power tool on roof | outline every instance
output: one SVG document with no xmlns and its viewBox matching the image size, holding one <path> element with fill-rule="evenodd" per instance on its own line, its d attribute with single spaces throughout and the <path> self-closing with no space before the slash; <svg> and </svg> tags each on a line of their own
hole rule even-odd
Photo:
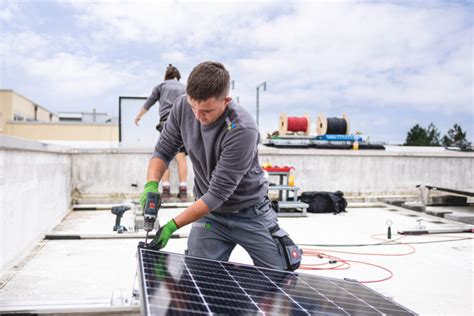
<svg viewBox="0 0 474 316">
<path fill-rule="evenodd" d="M 160 194 L 152 192 L 148 192 L 145 204 L 143 211 L 144 223 L 144 229 L 146 232 L 145 247 L 147 244 L 148 236 L 149 232 L 153 230 L 154 225 L 157 218 L 158 211 L 160 207 L 161 203 Z M 159 229 L 159 223 L 158 226 Z"/>
<path fill-rule="evenodd" d="M 115 206 L 111 208 L 111 213 L 115 215 L 116 215 L 115 226 L 114 224 L 113 231 L 117 231 L 119 233 L 123 233 L 124 231 L 128 231 L 126 227 L 121 225 L 121 220 L 125 212 L 131 209 L 130 206 L 126 205 L 122 205 L 118 206 Z"/>
</svg>

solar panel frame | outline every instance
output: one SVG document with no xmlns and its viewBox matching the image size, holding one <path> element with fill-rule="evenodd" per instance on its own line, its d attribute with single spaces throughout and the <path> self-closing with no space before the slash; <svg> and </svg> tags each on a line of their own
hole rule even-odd
<svg viewBox="0 0 474 316">
<path fill-rule="evenodd" d="M 416 315 L 416 313 L 358 282 L 295 272 L 282 271 L 242 264 L 226 262 L 161 251 L 138 248 L 138 263 L 140 290 L 140 302 L 143 315 L 202 315 L 225 314 L 257 314 L 328 315 Z M 169 274 L 168 267 L 172 268 L 182 265 L 179 283 Z M 158 292 L 163 288 L 163 293 Z"/>
</svg>

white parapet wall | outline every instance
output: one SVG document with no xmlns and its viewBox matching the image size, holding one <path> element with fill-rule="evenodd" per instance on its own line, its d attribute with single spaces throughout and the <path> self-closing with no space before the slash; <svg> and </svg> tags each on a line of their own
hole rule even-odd
<svg viewBox="0 0 474 316">
<path fill-rule="evenodd" d="M 339 190 L 352 195 L 366 194 L 381 195 L 416 193 L 416 184 L 426 184 L 442 187 L 468 190 L 474 188 L 474 153 L 470 152 L 440 151 L 437 147 L 429 151 L 413 148 L 409 148 L 389 150 L 338 150 L 304 149 L 283 149 L 271 148 L 262 146 L 260 150 L 260 161 L 282 166 L 287 165 L 295 167 L 295 185 L 299 187 L 304 191 L 334 191 Z"/>
<path fill-rule="evenodd" d="M 141 149 L 91 149 L 85 150 L 83 149 L 72 156 L 72 160 L 73 164 L 72 173 L 74 185 L 73 192 L 73 198 L 83 201 L 92 201 L 96 203 L 106 203 L 111 200 L 113 201 L 126 200 L 132 197 L 137 197 L 141 192 L 146 182 L 148 165 L 152 155 L 151 148 L 149 151 Z M 170 181 L 172 193 L 177 193 L 179 184 L 176 161 L 174 159 L 170 164 Z M 189 192 L 192 193 L 193 185 L 193 171 L 188 157 L 188 178 L 187 183 Z"/>
<path fill-rule="evenodd" d="M 17 139 L 0 135 L 0 271 L 3 272 L 13 264 L 17 263 L 26 252 L 43 239 L 45 233 L 51 231 L 69 210 L 72 184 L 71 179 L 71 155 L 60 148 L 31 141 Z"/>
<path fill-rule="evenodd" d="M 405 151 L 361 150 L 279 149 L 262 146 L 259 149 L 261 163 L 267 162 L 281 166 L 287 165 L 295 167 L 295 185 L 301 188 L 301 191 L 333 191 L 340 190 L 349 195 L 383 195 L 414 194 L 418 192 L 415 186 L 419 184 L 425 184 L 456 189 L 474 189 L 474 154 L 439 150 L 425 151 L 405 149 Z M 96 199 L 123 198 L 139 194 L 146 181 L 146 171 L 152 152 L 136 149 L 111 149 L 107 150 L 91 149 L 78 151 L 73 157 L 74 198 L 91 198 Z M 172 189 L 177 191 L 177 180 L 176 163 L 171 163 Z M 188 157 L 188 188 L 192 193 L 193 181 L 192 166 Z M 132 188 L 130 184 L 138 184 L 138 189 Z M 278 179 L 275 178 L 269 180 L 277 183 Z"/>
<path fill-rule="evenodd" d="M 106 203 L 123 201 L 139 195 L 146 181 L 146 171 L 153 149 L 77 149 L 45 144 L 39 142 L 22 140 L 0 135 L 0 271 L 11 265 L 58 223 L 70 209 L 72 200 L 76 199 L 82 202 Z M 279 149 L 261 146 L 259 150 L 261 163 L 268 162 L 274 165 L 295 167 L 295 185 L 303 191 L 342 191 L 347 195 L 364 195 L 375 196 L 409 194 L 417 194 L 416 184 L 425 184 L 461 190 L 474 190 L 474 154 L 435 149 L 427 151 L 405 148 L 401 151 L 289 149 Z M 176 164 L 171 163 L 171 179 L 172 191 L 176 192 L 178 187 Z M 188 183 L 189 193 L 193 188 L 193 173 L 191 164 L 188 157 Z M 279 179 L 269 179 L 275 183 Z"/>
</svg>

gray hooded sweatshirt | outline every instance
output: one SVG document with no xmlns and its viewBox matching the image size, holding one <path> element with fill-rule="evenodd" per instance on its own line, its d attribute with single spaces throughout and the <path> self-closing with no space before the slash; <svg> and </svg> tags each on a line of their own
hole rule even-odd
<svg viewBox="0 0 474 316">
<path fill-rule="evenodd" d="M 155 147 L 154 158 L 160 158 L 168 165 L 177 153 L 180 147 L 184 145 L 192 162 L 194 173 L 194 196 L 204 202 L 212 212 L 224 213 L 235 212 L 256 204 L 268 193 L 268 183 L 258 161 L 258 153 L 259 133 L 255 121 L 248 112 L 238 104 L 231 102 L 221 117 L 211 124 L 203 125 L 197 120 L 185 95 L 177 99 L 171 110 L 168 120 Z"/>
</svg>

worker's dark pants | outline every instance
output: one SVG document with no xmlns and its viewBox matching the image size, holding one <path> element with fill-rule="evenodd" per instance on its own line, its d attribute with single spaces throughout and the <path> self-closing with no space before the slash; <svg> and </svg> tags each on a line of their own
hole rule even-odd
<svg viewBox="0 0 474 316">
<path fill-rule="evenodd" d="M 277 242 L 272 236 L 268 229 L 277 225 L 277 219 L 275 211 L 272 209 L 268 198 L 265 199 L 253 206 L 235 213 L 222 214 L 213 212 L 203 217 L 193 224 L 188 241 L 188 254 L 194 256 L 223 261 L 228 261 L 229 257 L 236 244 L 240 245 L 248 252 L 256 266 L 278 269 L 286 269 L 286 263 L 284 254 L 280 252 Z"/>
</svg>

